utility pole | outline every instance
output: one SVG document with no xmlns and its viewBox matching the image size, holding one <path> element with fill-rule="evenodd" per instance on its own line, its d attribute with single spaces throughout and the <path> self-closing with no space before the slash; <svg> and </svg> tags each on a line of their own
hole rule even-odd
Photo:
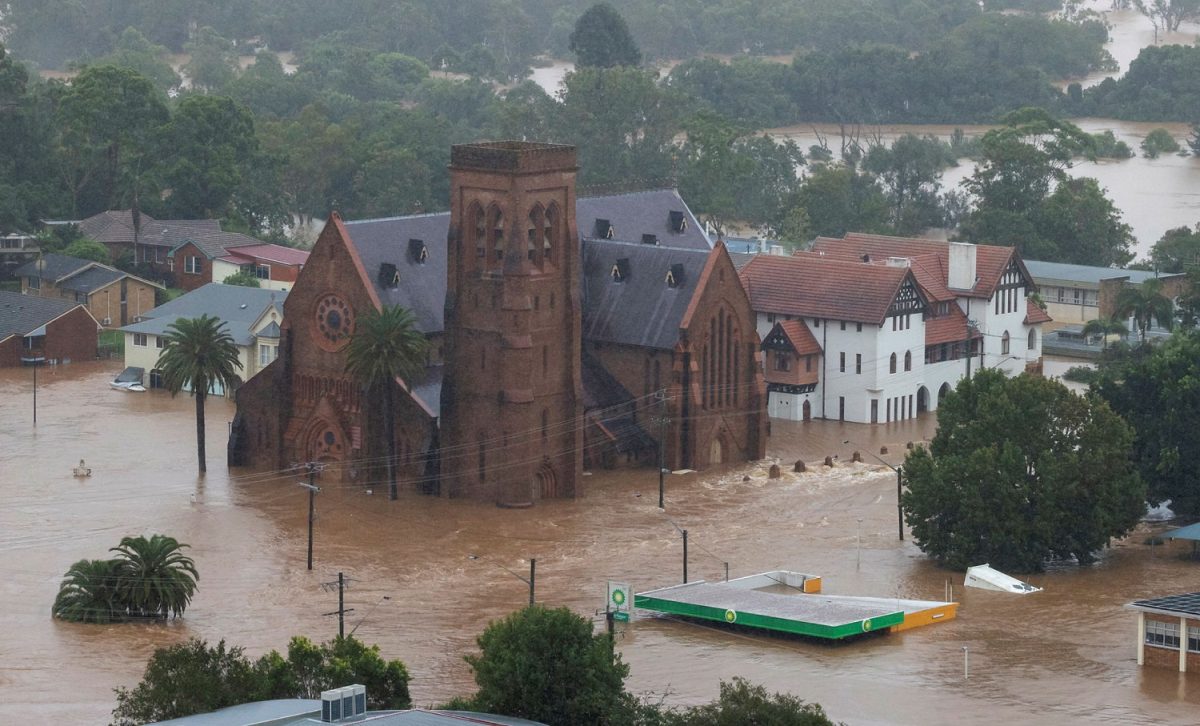
<svg viewBox="0 0 1200 726">
<path fill-rule="evenodd" d="M 307 568 L 310 572 L 313 568 L 313 528 L 315 516 L 315 494 L 321 490 L 315 484 L 315 479 L 317 471 L 317 466 L 313 461 L 306 464 L 308 475 L 308 482 L 299 482 L 298 486 L 308 489 L 309 493 L 308 532 L 307 561 Z"/>
<path fill-rule="evenodd" d="M 904 527 L 902 503 L 903 472 L 901 467 L 896 467 L 897 502 L 898 524 L 898 531 L 899 541 L 904 542 Z"/>
<path fill-rule="evenodd" d="M 665 389 L 660 389 L 655 393 L 659 404 L 659 415 L 657 419 L 660 434 L 658 444 L 658 477 L 659 489 L 658 508 L 665 510 L 664 496 L 665 484 L 664 480 L 665 464 L 665 449 L 668 419 L 666 415 L 666 406 L 667 398 Z"/>
<path fill-rule="evenodd" d="M 684 584 L 688 583 L 688 529 L 681 529 L 682 536 L 683 548 L 683 582 Z"/>
<path fill-rule="evenodd" d="M 530 562 L 529 589 L 529 605 L 531 606 L 535 604 L 535 586 L 536 564 L 536 559 L 531 557 Z"/>
<path fill-rule="evenodd" d="M 345 613 L 354 612 L 354 608 L 344 608 L 344 593 L 345 589 L 349 588 L 351 580 L 344 577 L 344 573 L 339 571 L 337 582 L 332 582 L 322 583 L 321 586 L 323 590 L 329 591 L 336 587 L 338 594 L 338 609 L 331 612 L 321 614 L 324 616 L 331 616 L 336 614 L 338 617 L 338 636 L 340 639 L 345 637 L 344 623 Z"/>
</svg>

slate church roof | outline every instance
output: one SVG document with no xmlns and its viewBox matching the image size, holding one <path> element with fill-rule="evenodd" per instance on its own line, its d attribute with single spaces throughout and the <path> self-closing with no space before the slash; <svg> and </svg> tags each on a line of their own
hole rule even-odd
<svg viewBox="0 0 1200 726">
<path fill-rule="evenodd" d="M 427 334 L 444 331 L 444 309 L 447 279 L 447 241 L 450 217 L 449 212 L 342 222 L 383 306 L 399 305 L 413 312 L 418 329 Z M 646 250 L 645 254 L 634 253 L 645 276 L 651 258 L 657 258 L 653 250 L 672 251 L 689 270 L 697 263 L 689 260 L 698 259 L 701 268 L 711 245 L 698 221 L 675 190 L 658 190 L 616 195 L 579 198 L 576 205 L 576 221 L 583 248 L 581 258 L 602 253 L 588 251 L 594 246 L 618 245 Z M 612 341 L 642 345 L 630 331 L 621 330 L 605 317 L 596 330 L 612 330 Z M 613 232 L 612 240 L 593 237 L 596 219 L 608 220 Z M 674 317 L 675 329 L 655 338 L 672 337 L 667 347 L 674 346 L 682 311 Z M 655 263 L 668 265 L 654 274 L 663 280 L 670 265 L 665 251 Z M 584 292 L 585 338 L 587 334 L 588 299 Z M 691 275 L 692 290 L 700 272 L 697 268 Z M 588 272 L 585 267 L 583 285 L 588 286 Z M 625 314 L 635 319 L 641 311 L 630 314 L 627 308 Z M 649 234 L 658 244 L 642 240 Z M 423 259 L 414 253 L 423 246 Z M 663 311 L 647 310 L 660 316 Z M 669 296 L 684 297 L 682 292 Z M 661 292 L 655 287 L 655 297 Z"/>
</svg>

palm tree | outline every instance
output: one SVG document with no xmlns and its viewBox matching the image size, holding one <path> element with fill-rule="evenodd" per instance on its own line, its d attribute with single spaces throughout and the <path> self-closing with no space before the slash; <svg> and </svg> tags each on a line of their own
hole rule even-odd
<svg viewBox="0 0 1200 726">
<path fill-rule="evenodd" d="M 1097 335 L 1101 336 L 1103 349 L 1107 349 L 1109 335 L 1116 334 L 1127 335 L 1129 331 L 1125 322 L 1117 318 L 1099 318 L 1088 321 L 1084 326 L 1082 332 L 1085 337 Z"/>
<path fill-rule="evenodd" d="M 198 574 L 192 559 L 181 552 L 187 546 L 168 536 L 156 534 L 147 539 L 143 536 L 123 538 L 118 546 L 109 550 L 115 553 L 116 589 L 118 595 L 132 616 L 156 618 L 178 617 L 183 614 L 195 590 Z"/>
<path fill-rule="evenodd" d="M 121 605 L 117 590 L 116 562 L 112 560 L 85 560 L 74 563 L 66 573 L 52 607 L 52 615 L 61 619 L 78 622 L 108 623 L 124 618 L 125 608 Z"/>
<path fill-rule="evenodd" d="M 1174 307 L 1172 301 L 1162 294 L 1162 281 L 1156 278 L 1150 278 L 1137 287 L 1128 285 L 1122 288 L 1117 297 L 1116 304 L 1117 314 L 1123 317 L 1133 317 L 1138 328 L 1141 343 L 1146 344 L 1146 332 L 1153 320 L 1169 331 L 1173 326 Z"/>
<path fill-rule="evenodd" d="M 424 336 L 415 326 L 415 321 L 410 311 L 398 306 L 390 306 L 378 311 L 371 311 L 359 319 L 347 350 L 346 371 L 360 382 L 369 392 L 368 400 L 382 402 L 383 434 L 386 440 L 388 456 L 389 499 L 397 499 L 394 383 L 398 379 L 411 389 L 411 385 L 424 371 L 424 358 L 428 343 Z"/>
<path fill-rule="evenodd" d="M 186 387 L 190 388 L 196 402 L 197 448 L 200 474 L 206 473 L 204 403 L 212 385 L 217 382 L 227 389 L 236 385 L 240 381 L 233 369 L 242 369 L 237 346 L 219 318 L 205 314 L 198 318 L 177 320 L 169 326 L 165 336 L 166 344 L 158 359 L 163 385 L 174 395 Z"/>
</svg>

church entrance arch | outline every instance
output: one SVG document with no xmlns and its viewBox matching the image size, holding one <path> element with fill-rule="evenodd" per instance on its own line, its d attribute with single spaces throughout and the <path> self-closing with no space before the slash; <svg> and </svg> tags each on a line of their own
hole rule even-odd
<svg viewBox="0 0 1200 726">
<path fill-rule="evenodd" d="M 305 444 L 303 450 L 306 461 L 326 463 L 340 463 L 345 461 L 349 447 L 349 443 L 341 427 L 322 418 L 317 418 L 309 424 L 304 440 Z"/>
<path fill-rule="evenodd" d="M 709 465 L 714 465 L 723 464 L 723 447 L 721 438 L 718 436 L 713 438 L 710 444 L 710 450 Z"/>
<path fill-rule="evenodd" d="M 929 408 L 929 390 L 924 386 L 920 386 L 917 392 L 917 409 L 918 413 L 927 411 Z"/>
<path fill-rule="evenodd" d="M 551 464 L 547 461 L 542 464 L 535 474 L 534 479 L 534 490 L 537 496 L 541 498 L 555 498 L 559 496 L 558 487 L 558 479 Z"/>
<path fill-rule="evenodd" d="M 943 401 L 945 397 L 950 391 L 950 386 L 948 382 L 943 383 L 938 392 L 938 405 L 940 406 Z"/>
</svg>

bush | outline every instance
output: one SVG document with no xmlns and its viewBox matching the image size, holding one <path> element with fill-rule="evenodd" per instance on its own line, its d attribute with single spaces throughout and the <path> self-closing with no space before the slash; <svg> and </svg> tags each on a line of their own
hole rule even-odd
<svg viewBox="0 0 1200 726">
<path fill-rule="evenodd" d="M 593 635 L 591 621 L 564 608 L 551 609 L 535 604 L 494 622 L 477 638 L 480 654 L 466 656 L 480 689 L 471 700 L 479 710 L 542 721 L 553 726 L 615 723 L 614 717 L 629 701 L 622 685 L 629 669 L 614 652 L 608 635 Z"/>
<path fill-rule="evenodd" d="M 1150 158 L 1156 158 L 1162 153 L 1173 153 L 1179 151 L 1180 147 L 1178 143 L 1165 128 L 1156 128 L 1149 133 L 1141 143 L 1141 148 L 1145 157 Z"/>
</svg>

